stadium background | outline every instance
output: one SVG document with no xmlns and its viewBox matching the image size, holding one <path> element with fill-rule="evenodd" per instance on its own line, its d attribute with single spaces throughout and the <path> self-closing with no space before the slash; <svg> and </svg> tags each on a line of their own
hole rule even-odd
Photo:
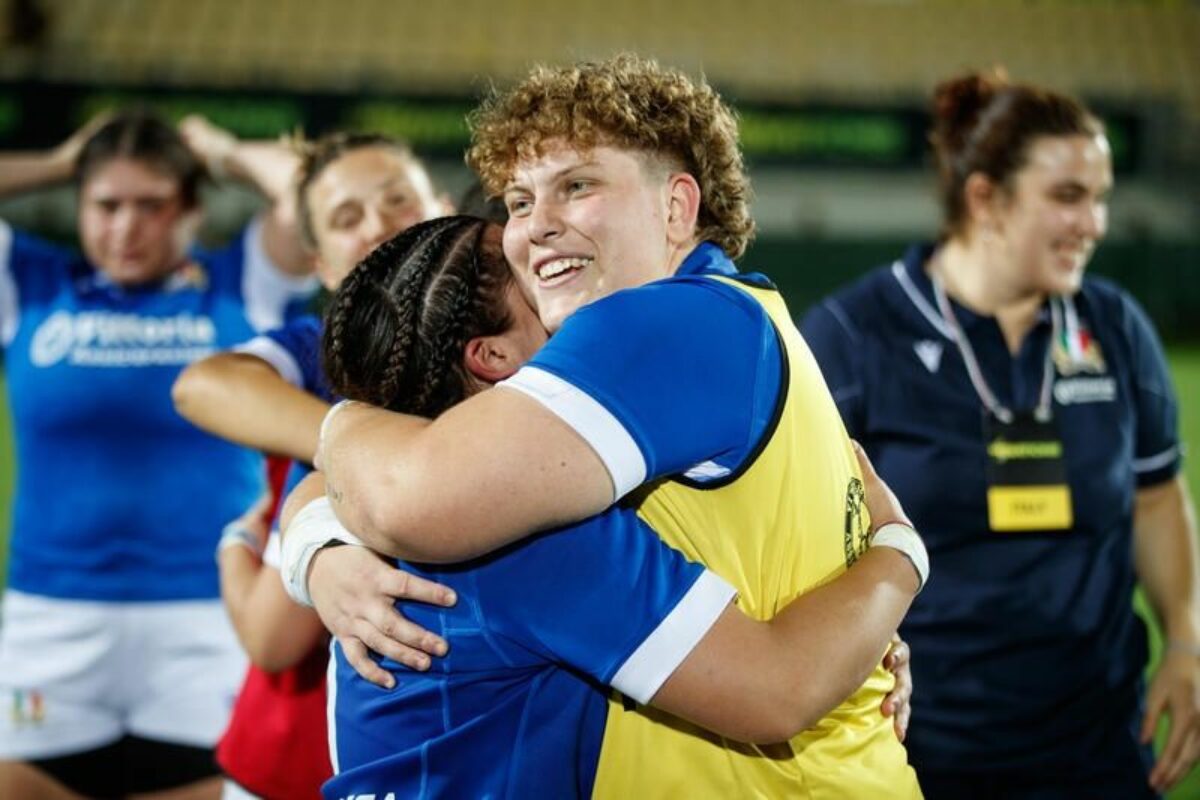
<svg viewBox="0 0 1200 800">
<path fill-rule="evenodd" d="M 300 128 L 311 134 L 337 128 L 384 131 L 406 137 L 432 165 L 436 180 L 453 197 L 470 182 L 460 156 L 467 137 L 463 116 L 486 86 L 515 78 L 536 61 L 562 61 L 632 50 L 706 76 L 737 106 L 756 191 L 757 241 L 743 263 L 773 275 L 797 313 L 828 290 L 899 254 L 905 243 L 936 230 L 937 211 L 924 143 L 927 98 L 935 81 L 967 68 L 1004 65 L 1015 78 L 1044 84 L 1083 96 L 1108 121 L 1118 172 L 1108 241 L 1099 249 L 1091 269 L 1118 279 L 1144 303 L 1166 339 L 1181 401 L 1184 436 L 1193 453 L 1200 451 L 1200 4 L 1194 0 L 718 0 L 583 0 L 555 5 L 533 2 L 357 0 L 0 0 L 0 149 L 56 144 L 97 110 L 128 103 L 147 103 L 174 117 L 198 112 L 245 137 L 271 137 Z M 0 202 L 0 218 L 64 242 L 73 239 L 73 197 L 67 188 Z M 207 237 L 220 240 L 253 210 L 257 199 L 245 190 L 223 187 L 207 193 Z M 0 419 L 0 571 L 3 567 L 12 485 L 12 441 L 6 409 Z M 1199 770 L 1170 797 L 1200 798 Z M 1193 496 L 1200 495 L 1200 467 L 1186 461 Z"/>
</svg>

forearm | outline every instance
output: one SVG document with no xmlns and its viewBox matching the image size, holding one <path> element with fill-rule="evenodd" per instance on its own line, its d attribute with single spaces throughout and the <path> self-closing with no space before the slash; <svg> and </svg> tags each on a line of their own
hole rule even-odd
<svg viewBox="0 0 1200 800">
<path fill-rule="evenodd" d="M 248 651 L 254 633 L 250 628 L 247 611 L 256 578 L 263 567 L 260 558 L 246 547 L 230 546 L 221 549 L 218 554 L 220 588 L 222 600 L 235 632 L 244 650 Z"/>
<path fill-rule="evenodd" d="M 1197 565 L 1197 527 L 1194 508 L 1182 475 L 1165 484 L 1138 491 L 1135 502 L 1134 530 L 1136 566 L 1138 577 L 1168 639 L 1192 647 L 1200 646 L 1200 617 L 1198 613 L 1197 592 L 1200 587 Z"/>
<path fill-rule="evenodd" d="M 0 197 L 66 182 L 71 176 L 73 163 L 65 157 L 53 151 L 0 154 Z"/>
<path fill-rule="evenodd" d="M 340 521 L 376 551 L 416 562 L 454 562 L 485 554 L 537 531 L 585 518 L 610 506 L 614 496 L 607 470 L 593 450 L 557 417 L 518 392 L 494 388 L 462 403 L 432 422 L 355 403 L 341 408 L 327 420 L 320 456 L 331 503 Z"/>
<path fill-rule="evenodd" d="M 172 397 L 179 414 L 200 428 L 221 437 L 246 446 L 309 463 L 314 459 L 321 421 L 330 405 L 315 396 L 288 383 L 268 364 L 255 356 L 235 353 L 221 353 L 191 365 L 180 375 L 172 389 Z"/>
<path fill-rule="evenodd" d="M 843 576 L 795 599 L 770 622 L 753 621 L 731 607 L 656 695 L 654 704 L 718 733 L 741 741 L 772 742 L 785 740 L 814 725 L 859 688 L 878 664 L 917 591 L 917 575 L 904 555 L 887 547 L 869 549 Z"/>
</svg>

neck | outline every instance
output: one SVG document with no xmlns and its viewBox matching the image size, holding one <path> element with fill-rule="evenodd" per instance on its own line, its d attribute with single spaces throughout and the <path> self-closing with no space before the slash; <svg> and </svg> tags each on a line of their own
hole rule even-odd
<svg viewBox="0 0 1200 800">
<path fill-rule="evenodd" d="M 979 236 L 969 240 L 953 236 L 937 250 L 927 267 L 941 282 L 948 296 L 979 315 L 995 317 L 1010 352 L 1016 353 L 1025 337 L 1034 326 L 1038 313 L 1046 298 L 1043 293 L 1018 291 L 1004 284 L 997 276 L 1004 272 L 995 268 L 994 257 L 987 254 Z"/>
<path fill-rule="evenodd" d="M 686 259 L 700 243 L 700 239 L 693 238 L 688 241 L 671 245 L 668 254 L 667 271 L 666 269 L 665 278 L 676 274 Z"/>
</svg>

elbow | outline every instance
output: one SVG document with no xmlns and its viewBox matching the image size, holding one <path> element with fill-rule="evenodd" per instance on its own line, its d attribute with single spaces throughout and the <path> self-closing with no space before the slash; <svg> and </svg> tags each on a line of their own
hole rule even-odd
<svg viewBox="0 0 1200 800">
<path fill-rule="evenodd" d="M 217 383 L 212 380 L 210 367 L 206 359 L 189 365 L 182 371 L 171 387 L 171 399 L 177 414 L 200 427 L 205 427 L 205 409 L 217 407 L 220 398 L 216 396 Z"/>
<path fill-rule="evenodd" d="M 779 698 L 763 705 L 761 712 L 745 733 L 744 741 L 753 744 L 765 745 L 788 741 L 802 732 L 816 726 L 829 710 L 822 707 L 808 698 L 794 696 L 790 698 Z"/>
<path fill-rule="evenodd" d="M 360 480 L 353 498 L 338 504 L 338 518 L 372 549 L 383 554 L 410 561 L 433 564 L 462 562 L 481 554 L 462 533 L 464 526 L 459 523 L 464 509 L 452 507 L 441 501 L 435 487 L 426 485 L 429 481 L 424 474 L 415 478 L 404 480 L 379 476 L 374 481 Z"/>
</svg>

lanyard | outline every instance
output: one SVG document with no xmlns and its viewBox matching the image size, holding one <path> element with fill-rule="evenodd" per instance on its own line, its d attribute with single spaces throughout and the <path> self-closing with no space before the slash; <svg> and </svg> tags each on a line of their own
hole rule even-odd
<svg viewBox="0 0 1200 800">
<path fill-rule="evenodd" d="M 940 314 L 953 334 L 953 338 L 962 357 L 972 384 L 984 407 L 1004 424 L 1012 423 L 1014 417 L 1013 411 L 1000 403 L 986 382 L 969 341 L 956 318 L 941 281 L 935 276 L 932 281 Z M 1061 306 L 1066 306 L 1060 298 L 1050 298 L 1052 329 L 1044 360 L 1043 381 L 1034 415 L 1038 421 L 1048 421 L 1051 417 L 1051 390 L 1054 373 L 1052 354 L 1054 344 L 1063 326 Z M 1078 323 L 1073 308 L 1067 307 L 1068 327 L 1077 327 Z"/>
</svg>

